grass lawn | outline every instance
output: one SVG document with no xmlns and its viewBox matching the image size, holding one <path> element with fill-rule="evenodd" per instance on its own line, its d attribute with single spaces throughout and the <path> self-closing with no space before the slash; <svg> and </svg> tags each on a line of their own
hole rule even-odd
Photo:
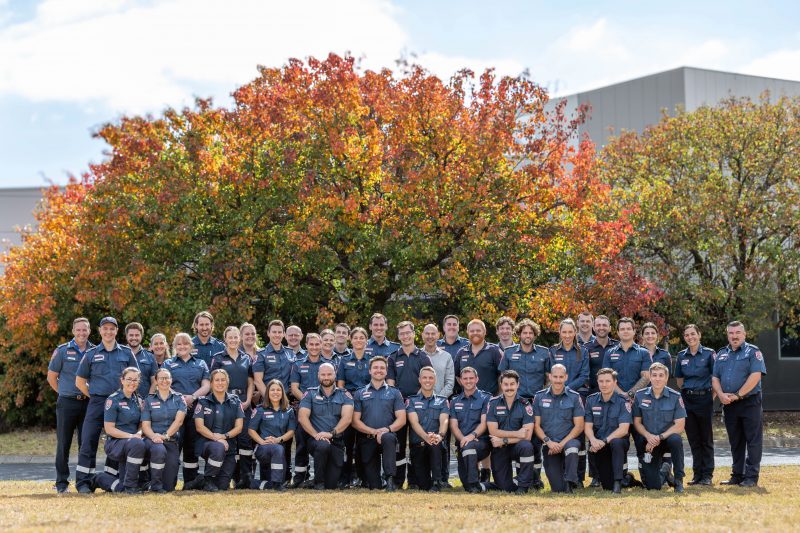
<svg viewBox="0 0 800 533">
<path fill-rule="evenodd" d="M 52 456 L 54 452 L 56 444 L 55 430 L 45 429 L 30 429 L 0 434 L 0 455 L 19 455 Z M 764 414 L 764 437 L 795 438 L 800 438 L 800 412 L 769 412 Z M 727 435 L 720 415 L 716 415 L 714 423 L 714 438 L 720 440 L 727 440 Z M 78 455 L 77 440 L 73 438 L 72 456 Z"/>
<path fill-rule="evenodd" d="M 800 466 L 763 467 L 759 489 L 689 487 L 683 496 L 666 490 L 656 493 L 631 488 L 618 496 L 599 490 L 587 489 L 575 495 L 532 494 L 521 496 L 499 494 L 471 495 L 458 491 L 435 494 L 416 492 L 393 494 L 360 490 L 321 493 L 307 490 L 282 493 L 243 491 L 209 494 L 196 492 L 161 495 L 129 496 L 102 494 L 83 496 L 73 493 L 57 496 L 45 482 L 0 482 L 0 530 L 70 530 L 115 531 L 120 529 L 157 531 L 262 530 L 268 531 L 327 530 L 503 531 L 556 530 L 676 531 L 785 530 L 800 521 L 800 512 L 795 488 Z M 718 480 L 727 478 L 730 470 L 718 469 Z"/>
</svg>

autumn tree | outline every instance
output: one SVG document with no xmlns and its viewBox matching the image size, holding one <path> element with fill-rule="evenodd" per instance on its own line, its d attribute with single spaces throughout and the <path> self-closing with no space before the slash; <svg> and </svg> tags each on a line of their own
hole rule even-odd
<svg viewBox="0 0 800 533">
<path fill-rule="evenodd" d="M 465 70 L 446 82 L 413 65 L 400 74 L 360 70 L 352 58 L 332 55 L 325 60 L 291 61 L 281 68 L 261 68 L 258 78 L 235 91 L 231 108 L 221 108 L 201 99 L 193 109 L 168 110 L 158 117 L 126 117 L 97 133 L 109 145 L 108 158 L 63 192 L 51 190 L 39 215 L 40 229 L 6 257 L 8 267 L 1 283 L 0 315 L 6 319 L 2 355 L 7 375 L 0 397 L 6 410 L 51 398 L 43 394 L 42 377 L 52 346 L 67 339 L 70 317 L 87 314 L 94 320 L 107 313 L 146 324 L 148 333 L 185 331 L 197 309 L 210 308 L 221 326 L 252 320 L 261 331 L 274 316 L 313 330 L 340 320 L 363 324 L 373 311 L 382 310 L 393 321 L 408 317 L 439 320 L 445 311 L 492 320 L 501 314 L 530 315 L 546 325 L 599 301 L 606 313 L 643 313 L 661 294 L 619 256 L 631 228 L 627 210 L 612 206 L 610 185 L 595 171 L 593 145 L 576 137 L 585 110 L 567 113 L 564 103 L 549 108 L 546 91 L 527 78 L 498 78 L 490 70 L 477 77 Z M 12 367 L 23 356 L 31 363 L 18 371 Z M 625 290 L 624 301 L 613 296 Z"/>
<path fill-rule="evenodd" d="M 615 188 L 620 207 L 638 206 L 631 219 L 636 228 L 624 254 L 641 272 L 668 290 L 656 309 L 676 328 L 694 321 L 706 331 L 706 337 L 724 343 L 724 325 L 732 319 L 743 319 L 751 332 L 775 326 L 775 314 L 795 320 L 800 299 L 800 251 L 798 247 L 800 219 L 800 100 L 783 98 L 771 101 L 767 94 L 757 102 L 746 99 L 730 99 L 715 107 L 706 107 L 668 117 L 639 135 L 634 132 L 624 133 L 605 148 L 599 168 Z"/>
</svg>

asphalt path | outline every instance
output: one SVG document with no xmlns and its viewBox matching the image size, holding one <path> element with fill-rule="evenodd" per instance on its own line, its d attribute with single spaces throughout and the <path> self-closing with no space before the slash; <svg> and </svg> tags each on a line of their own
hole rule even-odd
<svg viewBox="0 0 800 533">
<path fill-rule="evenodd" d="M 53 481 L 55 473 L 53 463 L 37 461 L 28 463 L 0 463 L 0 480 L 20 480 Z M 796 465 L 800 464 L 800 448 L 764 447 L 761 466 Z M 715 463 L 717 467 L 731 466 L 731 457 L 729 448 L 717 448 L 715 450 Z M 457 477 L 457 465 L 453 456 L 450 467 L 451 477 Z M 629 465 L 632 470 L 637 468 L 637 460 L 634 454 L 629 456 Z M 692 463 L 691 454 L 686 454 L 685 459 L 686 467 L 691 467 Z M 70 462 L 73 480 L 75 463 Z M 102 464 L 102 459 L 97 462 Z"/>
</svg>

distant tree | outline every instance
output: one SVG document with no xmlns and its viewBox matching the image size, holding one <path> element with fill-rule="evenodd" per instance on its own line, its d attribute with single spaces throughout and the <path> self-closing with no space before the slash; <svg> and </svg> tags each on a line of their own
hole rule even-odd
<svg viewBox="0 0 800 533">
<path fill-rule="evenodd" d="M 613 184 L 620 208 L 632 207 L 635 231 L 623 254 L 642 273 L 667 290 L 655 309 L 676 329 L 692 321 L 703 326 L 707 338 L 725 343 L 724 325 L 732 319 L 743 319 L 751 332 L 775 326 L 775 311 L 783 320 L 795 321 L 800 300 L 800 159 L 800 100 L 783 98 L 771 102 L 766 94 L 758 103 L 747 99 L 730 99 L 715 107 L 706 107 L 668 117 L 639 135 L 633 132 L 624 133 L 604 148 L 599 168 L 605 179 Z"/>
</svg>

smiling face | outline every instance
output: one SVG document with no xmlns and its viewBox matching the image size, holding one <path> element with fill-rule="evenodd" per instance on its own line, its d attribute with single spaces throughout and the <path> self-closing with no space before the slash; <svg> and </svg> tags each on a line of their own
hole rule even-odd
<svg viewBox="0 0 800 533">
<path fill-rule="evenodd" d="M 478 381 L 478 376 L 474 373 L 470 371 L 462 372 L 460 376 L 462 388 L 469 394 L 476 390 Z"/>
<path fill-rule="evenodd" d="M 658 332 L 654 329 L 656 328 L 648 327 L 642 331 L 642 336 L 643 344 L 648 347 L 652 347 L 657 345 L 658 341 Z"/>
<path fill-rule="evenodd" d="M 628 322 L 623 322 L 618 325 L 618 334 L 620 341 L 628 343 L 629 342 L 633 342 L 635 335 L 635 330 L 632 324 Z"/>
<path fill-rule="evenodd" d="M 485 337 L 486 333 L 485 326 L 478 322 L 474 322 L 468 326 L 467 332 L 469 339 L 472 344 L 477 346 L 483 344 Z"/>
<path fill-rule="evenodd" d="M 686 343 L 690 348 L 695 349 L 699 346 L 701 338 L 699 331 L 693 327 L 689 327 L 684 332 L 684 339 Z"/>
<path fill-rule="evenodd" d="M 328 388 L 333 386 L 335 379 L 335 371 L 332 365 L 326 363 L 321 365 L 318 372 L 318 378 L 321 386 Z"/>
<path fill-rule="evenodd" d="M 438 329 L 434 324 L 429 324 L 424 327 L 422 334 L 423 342 L 427 348 L 431 348 L 435 346 L 440 336 Z"/>
<path fill-rule="evenodd" d="M 559 329 L 559 335 L 562 343 L 571 346 L 574 342 L 575 337 L 576 333 L 575 329 L 573 325 L 569 323 L 562 323 Z"/>
<path fill-rule="evenodd" d="M 667 371 L 666 373 L 663 369 L 654 369 L 650 371 L 650 381 L 653 388 L 657 389 L 661 389 L 666 386 L 668 379 Z"/>
<path fill-rule="evenodd" d="M 577 319 L 577 323 L 578 329 L 581 334 L 586 337 L 590 336 L 592 332 L 592 316 L 589 314 L 580 314 Z"/>
<path fill-rule="evenodd" d="M 142 338 L 143 337 L 142 332 L 135 328 L 132 328 L 127 331 L 126 336 L 126 341 L 128 345 L 132 350 L 136 350 L 141 344 Z"/>
<path fill-rule="evenodd" d="M 176 355 L 184 359 L 189 356 L 193 348 L 193 346 L 189 339 L 182 337 L 174 341 L 173 349 Z"/>
<path fill-rule="evenodd" d="M 400 328 L 397 333 L 399 341 L 404 348 L 409 348 L 414 346 L 415 335 L 412 326 L 405 326 Z"/>
<path fill-rule="evenodd" d="M 611 394 L 615 389 L 617 383 L 612 374 L 600 374 L 597 378 L 598 387 L 601 393 L 605 395 Z"/>
<path fill-rule="evenodd" d="M 140 381 L 139 372 L 132 370 L 124 372 L 120 379 L 123 391 L 127 397 L 134 393 L 137 389 Z"/>
<path fill-rule="evenodd" d="M 496 333 L 499 340 L 501 342 L 505 345 L 513 343 L 513 326 L 507 322 L 503 322 L 503 323 L 496 327 Z"/>
<path fill-rule="evenodd" d="M 517 379 L 506 377 L 501 380 L 500 386 L 504 396 L 512 396 L 516 395 L 519 385 Z"/>
<path fill-rule="evenodd" d="M 225 339 L 224 339 L 226 347 L 227 348 L 232 351 L 238 350 L 241 342 L 241 337 L 240 332 L 236 329 L 229 329 L 225 335 Z"/>
<path fill-rule="evenodd" d="M 167 392 L 171 389 L 172 379 L 170 372 L 166 369 L 162 369 L 157 373 L 156 377 L 156 381 L 157 387 L 160 392 Z"/>
<path fill-rule="evenodd" d="M 110 323 L 107 323 L 99 327 L 99 333 L 102 339 L 106 343 L 113 343 L 115 342 L 118 330 L 118 327 Z"/>
<path fill-rule="evenodd" d="M 212 378 L 212 390 L 216 393 L 223 393 L 227 391 L 229 382 L 229 379 L 226 373 L 220 372 L 216 372 Z"/>
<path fill-rule="evenodd" d="M 384 380 L 387 374 L 387 367 L 385 361 L 371 361 L 369 372 L 372 379 L 377 382 L 380 382 Z"/>
<path fill-rule="evenodd" d="M 594 322 L 594 329 L 596 337 L 600 339 L 606 339 L 610 331 L 610 322 L 605 318 L 601 318 L 597 317 Z"/>
<path fill-rule="evenodd" d="M 371 320 L 370 326 L 370 330 L 375 338 L 380 339 L 384 338 L 387 328 L 387 324 L 385 320 L 381 317 L 376 317 Z"/>
<path fill-rule="evenodd" d="M 295 349 L 300 347 L 300 345 L 302 338 L 302 331 L 299 327 L 295 326 L 289 326 L 286 330 L 286 335 L 287 345 L 291 348 Z M 273 341 L 272 335 L 269 335 L 271 342 L 276 345 L 282 343 L 282 336 L 275 344 Z"/>
<path fill-rule="evenodd" d="M 348 329 L 342 326 L 337 326 L 334 333 L 335 339 L 335 343 L 341 346 L 346 346 L 349 338 L 349 333 Z"/>
<path fill-rule="evenodd" d="M 268 390 L 268 396 L 272 404 L 280 404 L 283 397 L 283 390 L 281 386 L 277 383 L 273 383 Z"/>
<path fill-rule="evenodd" d="M 271 344 L 275 347 L 280 346 L 283 340 L 284 336 L 284 330 L 282 326 L 278 325 L 274 325 L 269 328 L 268 332 L 268 336 Z"/>
<path fill-rule="evenodd" d="M 550 379 L 551 384 L 554 390 L 561 390 L 564 386 L 566 382 L 567 378 L 567 373 L 565 369 L 562 365 L 554 365 L 552 369 L 551 368 Z"/>
<path fill-rule="evenodd" d="M 249 350 L 253 349 L 256 345 L 257 341 L 257 334 L 256 330 L 254 326 L 246 326 L 241 329 L 242 345 L 245 349 Z"/>
<path fill-rule="evenodd" d="M 167 343 L 166 338 L 159 335 L 155 337 L 151 340 L 150 348 L 153 353 L 158 356 L 161 357 L 165 356 L 167 351 Z"/>
<path fill-rule="evenodd" d="M 536 338 L 535 333 L 532 327 L 528 326 L 524 326 L 520 331 L 519 336 L 520 344 L 528 351 L 533 344 Z"/>
<path fill-rule="evenodd" d="M 729 326 L 727 329 L 727 333 L 728 341 L 731 347 L 735 350 L 737 349 L 745 342 L 746 334 L 745 328 L 742 326 Z"/>
<path fill-rule="evenodd" d="M 419 378 L 418 378 L 420 385 L 421 389 L 427 393 L 429 393 L 433 391 L 436 381 L 436 377 L 434 372 L 429 369 L 420 371 Z"/>
<path fill-rule="evenodd" d="M 195 324 L 195 328 L 198 336 L 202 339 L 206 339 L 210 337 L 213 331 L 213 322 L 209 318 L 205 317 L 198 317 L 198 318 Z"/>
<path fill-rule="evenodd" d="M 444 321 L 443 327 L 446 336 L 451 339 L 455 339 L 458 335 L 459 331 L 459 321 L 455 318 L 451 317 Z"/>
<path fill-rule="evenodd" d="M 353 333 L 351 338 L 351 342 L 353 349 L 360 352 L 364 350 L 367 344 L 368 339 L 361 331 L 357 331 Z"/>
<path fill-rule="evenodd" d="M 79 321 L 74 324 L 72 330 L 73 337 L 75 338 L 76 343 L 82 346 L 86 343 L 90 334 L 90 327 L 88 322 L 83 321 Z"/>
<path fill-rule="evenodd" d="M 327 354 L 331 354 L 335 345 L 335 335 L 329 332 L 321 335 L 321 347 L 323 352 Z"/>
<path fill-rule="evenodd" d="M 320 355 L 322 348 L 322 342 L 319 337 L 315 336 L 306 338 L 306 348 L 309 355 L 313 357 L 316 357 Z"/>
</svg>

